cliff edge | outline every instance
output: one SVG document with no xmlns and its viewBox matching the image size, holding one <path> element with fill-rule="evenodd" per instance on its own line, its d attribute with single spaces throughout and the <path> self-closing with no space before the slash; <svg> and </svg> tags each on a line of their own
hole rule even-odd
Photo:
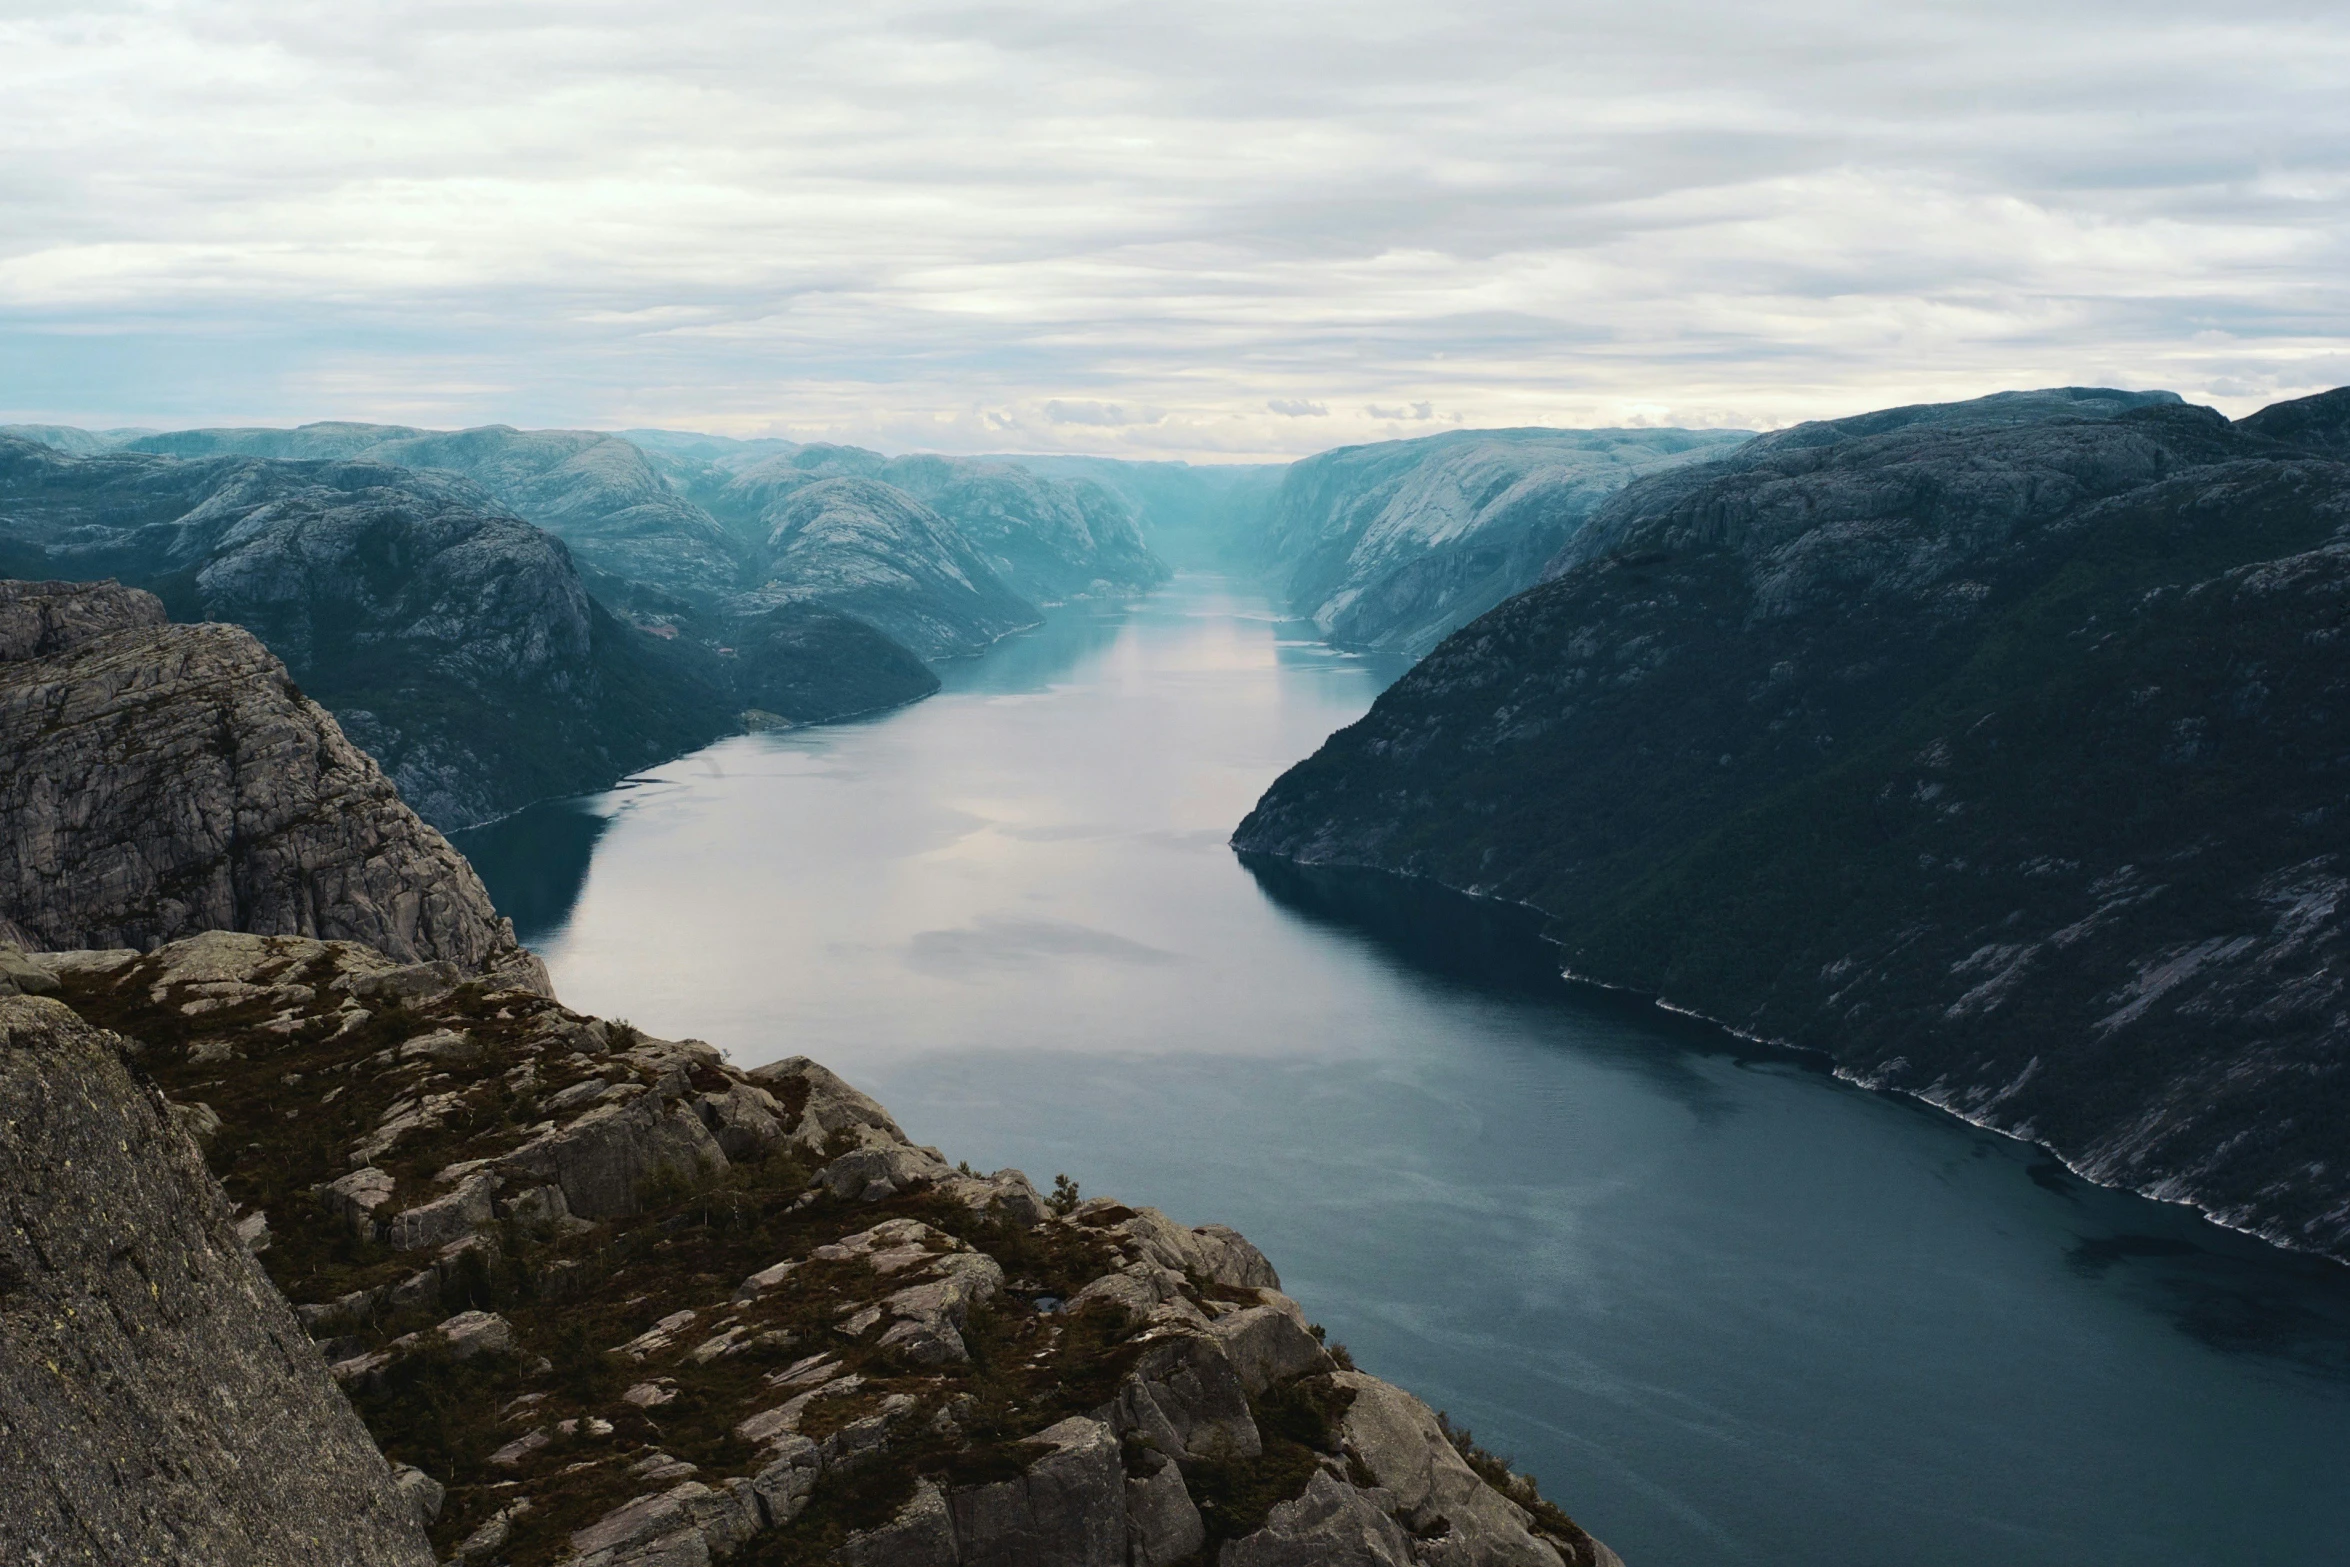
<svg viewBox="0 0 2350 1567">
<path fill-rule="evenodd" d="M 519 945 L 463 856 L 403 804 L 395 788 L 248 631 L 224 625 L 171 626 L 154 596 L 112 584 L 0 582 L 0 916 L 35 947 L 147 947 L 209 928 L 361 939 L 404 961 L 444 960 L 469 970 L 494 968 L 543 990 L 544 968 Z"/>
<path fill-rule="evenodd" d="M 1601 1567 L 1616 1560 L 1520 1476 L 1455 1435 L 1409 1394 L 1360 1372 L 1307 1321 L 1264 1256 L 1237 1233 L 1062 1190 L 1044 1198 L 1017 1170 L 981 1175 L 911 1143 L 882 1107 L 804 1057 L 741 1072 L 712 1048 L 573 1013 L 543 995 L 392 960 L 356 944 L 214 932 L 152 951 L 51 954 L 34 959 L 72 1007 L 137 1041 L 138 1062 L 209 1136 L 213 1164 L 267 1264 L 386 1452 L 447 1490 L 433 1536 L 448 1561 L 618 1567 L 827 1562 L 842 1567 L 1306 1567 Z"/>
<path fill-rule="evenodd" d="M 432 1561 L 414 1494 L 401 1488 L 285 1302 L 254 1263 L 197 1151 L 156 1094 L 132 1081 L 115 1041 L 54 1000 L 14 993 L 0 994 L 0 1300 L 0 1558 L 24 1564 L 236 1563 L 243 1567 L 423 1567 Z"/>
</svg>

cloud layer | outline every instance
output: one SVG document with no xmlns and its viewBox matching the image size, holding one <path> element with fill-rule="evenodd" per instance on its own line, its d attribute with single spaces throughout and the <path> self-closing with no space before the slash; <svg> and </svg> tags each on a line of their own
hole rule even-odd
<svg viewBox="0 0 2350 1567">
<path fill-rule="evenodd" d="M 1453 424 L 1767 424 L 1901 401 L 2069 381 L 2169 387 L 2235 412 L 2350 378 L 2350 15 L 2325 5 L 1707 4 L 914 4 L 816 8 L 569 3 L 0 4 L 0 416 L 117 424 L 331 417 L 690 427 L 954 450 L 1088 450 L 1131 455 L 1270 456 Z"/>
</svg>

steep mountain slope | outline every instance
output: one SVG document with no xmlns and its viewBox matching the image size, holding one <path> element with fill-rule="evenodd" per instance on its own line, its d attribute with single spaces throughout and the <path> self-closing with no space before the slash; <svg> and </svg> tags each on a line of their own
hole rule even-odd
<svg viewBox="0 0 2350 1567">
<path fill-rule="evenodd" d="M 735 632 L 735 689 L 749 708 L 799 723 L 817 722 L 896 706 L 938 690 L 941 681 L 908 648 L 862 621 L 815 604 L 787 604 L 742 620 Z"/>
<path fill-rule="evenodd" d="M 430 1567 L 417 1493 L 402 1490 L 285 1302 L 256 1266 L 199 1154 L 156 1094 L 132 1080 L 118 1039 L 93 1028 L 65 1006 L 0 987 L 0 1305 L 0 1556 L 13 1563 L 236 1563 L 251 1567 Z"/>
<path fill-rule="evenodd" d="M 1267 516 L 1288 464 L 1193 465 L 1182 462 L 1140 461 L 1073 455 L 1005 455 L 981 459 L 1068 481 L 1087 480 L 1113 493 L 1131 509 L 1143 539 L 1155 555 L 1182 569 L 1229 569 L 1254 559 Z"/>
<path fill-rule="evenodd" d="M 1591 517 L 1605 499 L 1641 473 L 1718 455 L 1748 438 L 1740 431 L 1528 429 L 1456 432 L 1413 440 L 1335 449 L 1294 464 L 1283 477 L 1258 543 L 1259 563 L 1279 581 L 1287 604 L 1338 646 L 1418 652 L 1537 579 L 1542 567 Z"/>
<path fill-rule="evenodd" d="M 869 478 L 830 478 L 794 488 L 761 509 L 768 565 L 754 599 L 765 604 L 816 603 L 866 621 L 927 658 L 976 654 L 1010 631 L 1038 623 L 1038 610 L 1009 589 L 958 530 L 903 491 Z"/>
<path fill-rule="evenodd" d="M 156 599 L 115 584 L 0 583 L 0 918 L 42 947 L 145 947 L 211 928 L 362 939 L 404 961 L 447 960 L 468 969 L 501 968 L 543 987 L 544 977 L 460 855 L 406 807 L 377 768 L 247 632 L 223 625 L 169 626 Z"/>
<path fill-rule="evenodd" d="M 384 1448 L 448 1490 L 433 1536 L 450 1560 L 636 1567 L 731 1561 L 874 1567 L 1102 1567 L 1351 1562 L 1366 1567 L 1614 1567 L 1616 1558 L 1499 1461 L 1449 1436 L 1430 1409 L 1322 1342 L 1263 1255 L 1236 1233 L 1069 1192 L 1048 1203 L 1017 1170 L 979 1176 L 911 1143 L 883 1108 L 804 1057 L 742 1073 L 703 1042 L 658 1040 L 524 992 L 425 980 L 356 945 L 212 935 L 153 952 L 43 957 L 67 1005 L 139 1042 L 141 1064 L 169 1095 L 206 1105 L 213 1170 L 268 1244 L 262 1256 Z"/>
<path fill-rule="evenodd" d="M 398 426 L 321 423 L 290 429 L 208 429 L 172 432 L 131 441 L 127 449 L 192 458 L 224 455 L 371 462 L 463 475 L 512 513 L 565 539 L 608 597 L 638 606 L 714 645 L 732 640 L 730 617 L 777 602 L 776 583 L 799 602 L 823 598 L 852 580 L 865 583 L 860 602 L 876 602 L 877 570 L 894 581 L 891 625 L 916 629 L 914 639 L 930 655 L 967 653 L 1033 617 L 1024 611 L 1008 620 L 970 601 L 999 587 L 1032 602 L 1053 603 L 1081 594 L 1138 590 L 1163 580 L 1167 569 L 1144 546 L 1129 507 L 1101 486 L 1046 478 L 1009 466 L 933 457 L 889 459 L 861 448 L 639 432 L 648 445 L 590 431 L 519 431 L 503 425 L 440 433 Z M 931 514 L 926 527 L 906 527 L 901 503 L 879 508 L 872 524 L 849 535 L 823 529 L 780 552 L 774 542 L 785 504 L 801 488 L 843 477 L 883 483 Z M 960 584 L 974 555 L 998 581 Z M 636 587 L 679 598 L 673 610 L 632 592 Z M 892 546 L 911 552 L 902 560 L 883 559 Z M 929 589 L 946 594 L 936 604 L 919 601 Z"/>
<path fill-rule="evenodd" d="M 1046 605 L 1076 597 L 1148 588 L 1168 578 L 1168 568 L 1146 547 L 1132 510 L 1112 492 L 1087 480 L 1068 482 L 1046 478 L 1018 467 L 929 456 L 894 458 L 878 476 L 933 508 L 975 546 L 997 575 L 1017 592 Z"/>
<path fill-rule="evenodd" d="M 828 480 L 853 479 L 888 486 L 928 509 L 973 549 L 1005 587 L 1033 602 L 1052 604 L 1080 595 L 1140 591 L 1166 579 L 1168 569 L 1144 544 L 1131 507 L 1108 490 L 1086 481 L 1068 482 L 1005 463 L 922 455 L 891 459 L 861 448 L 812 443 L 778 452 L 755 449 L 725 456 L 687 477 L 693 493 L 739 533 L 766 542 L 783 508 L 802 489 Z"/>
<path fill-rule="evenodd" d="M 564 539 L 586 563 L 611 574 L 707 600 L 735 589 L 743 568 L 737 541 L 699 508 L 672 491 L 637 447 L 609 435 L 585 431 L 520 431 L 504 425 L 441 433 L 405 427 L 328 422 L 291 429 L 203 429 L 166 433 L 128 443 L 127 449 L 184 457 L 243 455 L 278 459 L 364 461 L 455 473 L 472 480 L 504 509 Z"/>
<path fill-rule="evenodd" d="M 28 443 L 0 441 L 0 568 L 19 574 L 117 578 L 154 589 L 177 618 L 230 620 L 254 630 L 384 763 L 411 803 L 445 827 L 483 820 L 538 798 L 603 786 L 628 771 L 688 750 L 733 727 L 738 709 L 727 670 L 709 651 L 648 636 L 616 620 L 589 597 L 562 546 L 537 529 L 503 514 L 466 481 L 371 463 L 220 458 L 186 461 L 126 452 L 77 460 Z"/>
<path fill-rule="evenodd" d="M 1846 1071 L 2050 1145 L 2091 1177 L 2189 1201 L 2278 1241 L 2350 1257 L 2350 1034 L 2339 977 L 2350 958 L 2350 821 L 2340 797 L 2350 758 L 2350 688 L 2338 647 L 2350 601 L 2350 464 L 2263 433 L 2320 429 L 2343 395 L 2263 413 L 2239 427 L 2168 397 L 2066 390 L 1874 415 L 1778 433 L 1717 462 L 1629 486 L 1559 558 L 1554 577 L 1451 637 L 1355 724 L 1275 784 L 1234 837 L 1243 851 L 1409 872 L 1540 907 L 1573 972 L 1664 996 L 1753 1033 L 1829 1050 Z"/>
</svg>

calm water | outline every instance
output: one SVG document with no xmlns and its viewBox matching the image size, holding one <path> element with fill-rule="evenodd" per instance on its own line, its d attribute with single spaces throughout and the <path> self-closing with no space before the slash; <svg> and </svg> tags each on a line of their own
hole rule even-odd
<svg viewBox="0 0 2350 1567">
<path fill-rule="evenodd" d="M 720 1043 L 745 1065 L 805 1052 L 881 1096 L 915 1137 L 964 1158 L 1239 1226 L 1273 1256 L 1289 1289 L 1369 1368 L 1405 1383 L 1508 1454 L 1637 1567 L 1718 1564 L 2340 1563 L 2350 1559 L 2350 1270 L 2286 1259 L 2172 1209 L 2088 1188 L 2029 1150 L 1635 1004 L 1551 981 L 1508 919 L 1461 904 L 1250 872 L 1224 841 L 1273 775 L 1362 711 L 1397 669 L 1324 650 L 1238 585 L 1191 578 L 1139 606 L 1078 608 L 954 675 L 940 697 L 865 724 L 725 741 L 604 797 L 543 807 L 464 840 L 573 1006 Z"/>
</svg>

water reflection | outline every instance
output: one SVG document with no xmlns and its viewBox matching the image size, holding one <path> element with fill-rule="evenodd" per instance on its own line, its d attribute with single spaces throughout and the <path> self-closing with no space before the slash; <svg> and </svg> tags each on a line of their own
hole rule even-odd
<svg viewBox="0 0 2350 1567">
<path fill-rule="evenodd" d="M 879 1095 L 914 1136 L 987 1167 L 1010 1164 L 1246 1231 L 1275 1257 L 1289 1286 L 1356 1354 L 1515 1453 L 1634 1564 L 1789 1563 L 2331 1563 L 2350 1530 L 2349 1272 L 2285 1259 L 2177 1210 L 2085 1186 L 2039 1153 L 1628 998 L 1557 981 L 1520 912 L 1401 883 L 1239 865 L 1223 839 L 1274 774 L 1366 709 L 1392 667 L 1333 654 L 1232 585 L 1192 580 L 1141 604 L 1076 606 L 982 660 L 953 669 L 938 697 L 866 723 L 730 740 L 581 811 L 570 836 L 523 818 L 468 838 L 505 905 L 528 899 L 560 992 L 574 1005 L 720 1043 L 746 1063 L 806 1052 Z"/>
<path fill-rule="evenodd" d="M 450 834 L 451 840 L 469 859 L 483 879 L 499 911 L 514 921 L 519 938 L 527 945 L 538 945 L 560 931 L 569 919 L 586 882 L 597 845 L 611 824 L 610 806 L 599 799 L 570 799 L 542 802 L 500 822 Z"/>
</svg>

